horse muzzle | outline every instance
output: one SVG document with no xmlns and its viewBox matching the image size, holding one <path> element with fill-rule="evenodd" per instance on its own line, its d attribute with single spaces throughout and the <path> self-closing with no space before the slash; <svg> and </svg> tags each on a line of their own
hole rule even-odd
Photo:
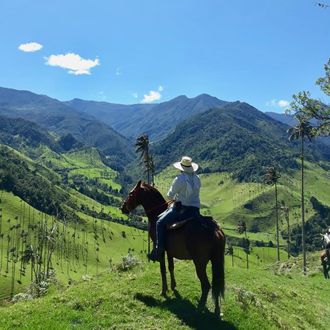
<svg viewBox="0 0 330 330">
<path fill-rule="evenodd" d="M 128 208 L 127 207 L 126 203 L 123 203 L 120 209 L 123 214 L 128 215 L 130 212 Z"/>
</svg>

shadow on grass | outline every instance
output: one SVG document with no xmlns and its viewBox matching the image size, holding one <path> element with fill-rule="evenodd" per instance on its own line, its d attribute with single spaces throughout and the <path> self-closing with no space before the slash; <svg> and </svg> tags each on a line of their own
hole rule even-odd
<svg viewBox="0 0 330 330">
<path fill-rule="evenodd" d="M 207 310 L 202 312 L 197 310 L 196 306 L 187 299 L 182 298 L 178 292 L 175 292 L 175 297 L 170 297 L 164 301 L 156 299 L 150 295 L 146 295 L 138 293 L 135 295 L 135 299 L 139 300 L 149 307 L 159 307 L 167 310 L 174 314 L 186 325 L 194 329 L 200 330 L 225 329 L 233 330 L 237 329 L 234 325 L 227 321 L 223 321 L 218 318 L 211 312 Z"/>
</svg>

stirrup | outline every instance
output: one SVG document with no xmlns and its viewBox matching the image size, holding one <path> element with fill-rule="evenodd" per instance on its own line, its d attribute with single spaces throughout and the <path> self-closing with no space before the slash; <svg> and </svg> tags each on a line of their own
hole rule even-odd
<svg viewBox="0 0 330 330">
<path fill-rule="evenodd" d="M 160 261 L 163 255 L 164 251 L 162 250 L 160 250 L 156 248 L 157 249 L 153 249 L 152 252 L 147 254 L 148 259 L 155 262 L 156 261 Z"/>
</svg>

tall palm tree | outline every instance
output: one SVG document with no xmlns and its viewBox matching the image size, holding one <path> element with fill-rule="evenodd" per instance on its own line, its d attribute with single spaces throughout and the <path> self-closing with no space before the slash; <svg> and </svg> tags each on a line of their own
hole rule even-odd
<svg viewBox="0 0 330 330">
<path fill-rule="evenodd" d="M 244 232 L 245 237 L 243 240 L 243 249 L 246 254 L 246 261 L 247 269 L 249 269 L 249 260 L 248 256 L 250 252 L 250 242 L 247 236 L 247 228 L 246 223 L 243 219 L 243 221 L 240 221 L 237 226 L 237 230 L 239 234 L 243 234 Z"/>
<path fill-rule="evenodd" d="M 153 157 L 149 152 L 149 158 L 147 164 L 145 164 L 146 166 L 146 171 L 148 171 L 149 170 L 151 178 L 151 182 L 153 186 L 155 185 L 154 180 L 155 170 L 155 166 Z"/>
<path fill-rule="evenodd" d="M 146 169 L 147 175 L 147 181 L 149 185 L 150 183 L 150 159 L 149 142 L 149 138 L 147 134 L 143 134 L 137 138 L 135 145 L 136 149 L 136 153 L 140 153 L 141 158 L 143 161 Z"/>
<path fill-rule="evenodd" d="M 301 152 L 300 159 L 301 157 L 301 210 L 302 232 L 302 242 L 303 264 L 303 271 L 306 275 L 306 260 L 305 237 L 305 215 L 304 192 L 304 159 L 305 145 L 304 143 L 307 138 L 310 142 L 315 134 L 312 126 L 305 116 L 299 115 L 294 116 L 298 121 L 298 125 L 291 127 L 288 131 L 290 141 L 296 140 L 300 140 Z"/>
<path fill-rule="evenodd" d="M 291 246 L 290 248 L 291 237 L 290 226 L 289 211 L 289 207 L 285 205 L 284 201 L 283 200 L 280 208 L 281 210 L 284 214 L 287 224 L 287 228 L 288 236 L 287 241 L 288 259 L 290 258 L 290 252 Z"/>
<path fill-rule="evenodd" d="M 137 138 L 135 145 L 137 153 L 141 153 L 141 159 L 143 159 L 147 174 L 147 181 L 149 185 L 151 183 L 150 176 L 152 173 L 152 182 L 154 179 L 153 180 L 154 168 L 154 164 L 152 156 L 150 155 L 149 144 L 149 138 L 147 134 L 143 134 Z M 148 255 L 150 252 L 151 241 L 150 234 L 150 228 L 148 228 Z"/>
<path fill-rule="evenodd" d="M 269 166 L 267 169 L 264 179 L 265 183 L 269 184 L 274 185 L 275 189 L 275 201 L 276 221 L 276 236 L 277 256 L 277 261 L 280 261 L 279 239 L 279 223 L 278 202 L 278 190 L 277 186 L 278 180 L 280 177 L 280 175 L 277 170 L 275 166 Z"/>
</svg>

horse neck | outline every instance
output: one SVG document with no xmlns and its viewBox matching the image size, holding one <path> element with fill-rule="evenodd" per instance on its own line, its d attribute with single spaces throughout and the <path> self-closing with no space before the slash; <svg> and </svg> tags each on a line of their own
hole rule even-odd
<svg viewBox="0 0 330 330">
<path fill-rule="evenodd" d="M 148 218 L 151 223 L 156 221 L 160 213 L 161 213 L 166 210 L 167 206 L 167 203 L 160 193 L 156 191 L 150 190 L 146 190 L 145 197 L 142 201 L 141 199 L 141 204 L 143 207 Z"/>
</svg>

